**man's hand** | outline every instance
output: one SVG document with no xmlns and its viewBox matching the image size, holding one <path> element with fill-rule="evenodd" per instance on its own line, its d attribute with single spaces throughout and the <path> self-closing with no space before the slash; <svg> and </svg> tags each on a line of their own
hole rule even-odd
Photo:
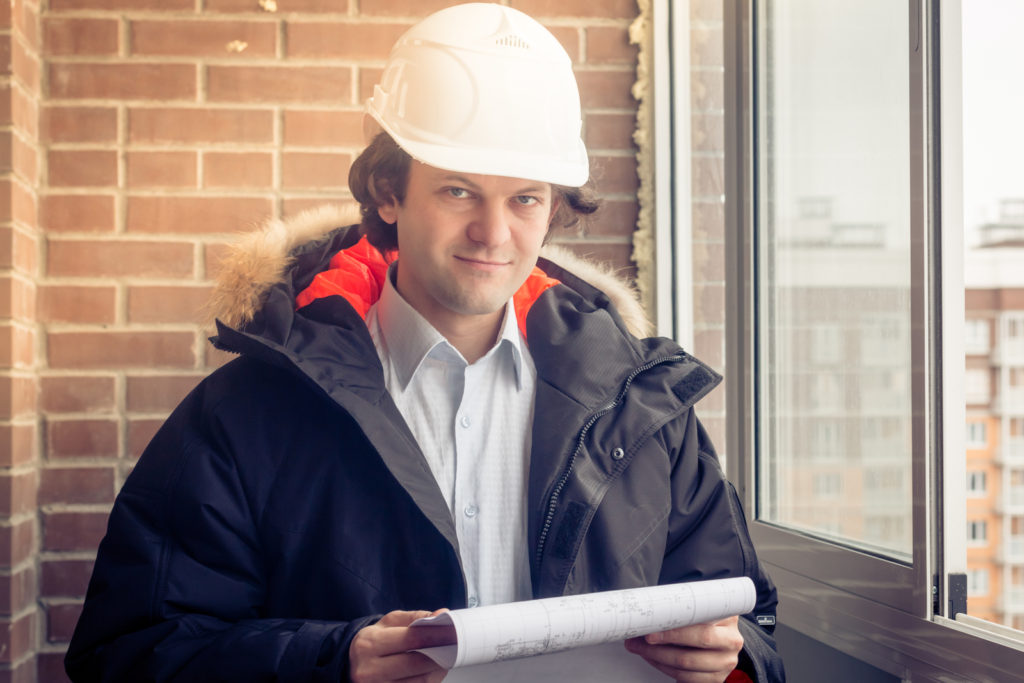
<svg viewBox="0 0 1024 683">
<path fill-rule="evenodd" d="M 738 629 L 738 617 L 734 616 L 712 624 L 698 624 L 629 639 L 625 643 L 626 649 L 640 656 L 657 669 L 679 682 L 694 683 L 722 683 L 737 665 L 739 653 L 743 645 L 743 638 Z"/>
<path fill-rule="evenodd" d="M 383 616 L 377 623 L 362 629 L 357 633 L 350 644 L 349 657 L 350 680 L 354 683 L 379 683 L 401 680 L 411 683 L 440 683 L 447 671 L 423 654 L 409 651 L 420 648 L 452 644 L 456 641 L 453 629 L 442 627 L 409 628 L 410 624 L 417 619 L 434 615 L 439 612 L 415 611 L 393 611 Z"/>
</svg>

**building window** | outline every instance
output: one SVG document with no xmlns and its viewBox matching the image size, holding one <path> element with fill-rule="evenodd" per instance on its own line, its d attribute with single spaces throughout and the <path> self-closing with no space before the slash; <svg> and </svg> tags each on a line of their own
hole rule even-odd
<svg viewBox="0 0 1024 683">
<path fill-rule="evenodd" d="M 986 472 L 982 471 L 969 471 L 967 474 L 967 495 L 971 497 L 985 497 L 987 490 L 987 479 Z"/>
<path fill-rule="evenodd" d="M 984 520 L 972 520 L 967 522 L 967 539 L 969 545 L 983 545 L 987 543 L 987 522 Z"/>
<path fill-rule="evenodd" d="M 990 402 L 990 380 L 989 371 L 986 367 L 979 369 L 968 369 L 965 374 L 965 386 L 966 400 L 968 404 L 986 404 Z"/>
<path fill-rule="evenodd" d="M 966 429 L 966 444 L 968 448 L 983 448 L 987 446 L 987 427 L 985 422 L 979 421 L 967 422 Z"/>
<path fill-rule="evenodd" d="M 986 569 L 973 569 L 968 571 L 967 575 L 968 585 L 967 584 L 968 597 L 976 597 L 987 596 L 989 592 L 989 571 Z"/>
<path fill-rule="evenodd" d="M 989 321 L 982 319 L 967 319 L 965 330 L 965 349 L 967 354 L 987 354 L 990 349 L 990 336 L 989 332 L 990 328 Z"/>
</svg>

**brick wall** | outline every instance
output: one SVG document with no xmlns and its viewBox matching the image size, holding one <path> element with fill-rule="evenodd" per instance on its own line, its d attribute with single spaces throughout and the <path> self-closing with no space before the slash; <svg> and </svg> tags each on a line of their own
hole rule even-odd
<svg viewBox="0 0 1024 683">
<path fill-rule="evenodd" d="M 346 170 L 360 146 L 361 104 L 379 75 L 391 42 L 420 16 L 451 3 L 437 0 L 18 0 L 0 3 L 0 118 L 0 440 L 0 681 L 62 681 L 62 655 L 77 617 L 94 556 L 115 493 L 153 432 L 179 399 L 222 358 L 206 344 L 209 328 L 200 314 L 226 240 L 268 215 L 285 216 L 315 204 L 347 200 Z M 582 89 L 586 135 L 605 208 L 585 229 L 559 235 L 557 239 L 631 273 L 630 238 L 637 216 L 633 97 L 635 48 L 628 45 L 627 28 L 637 12 L 635 0 L 508 0 L 548 25 L 573 57 Z"/>
</svg>

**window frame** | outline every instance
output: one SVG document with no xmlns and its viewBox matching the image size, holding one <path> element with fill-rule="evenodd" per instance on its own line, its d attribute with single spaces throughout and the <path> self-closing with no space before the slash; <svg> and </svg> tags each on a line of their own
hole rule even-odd
<svg viewBox="0 0 1024 683">
<path fill-rule="evenodd" d="M 940 50 L 960 43 L 960 0 L 907 0 L 910 16 L 912 212 L 914 286 L 912 320 L 918 332 L 912 342 L 914 405 L 919 418 L 913 425 L 913 562 L 908 566 L 758 520 L 755 434 L 759 430 L 757 410 L 755 218 L 757 213 L 756 160 L 756 0 L 727 0 L 724 6 L 725 32 L 726 339 L 727 429 L 730 434 L 729 474 L 742 496 L 758 552 L 780 589 L 780 623 L 890 673 L 904 678 L 970 676 L 998 680 L 1017 675 L 1024 642 L 1017 633 L 954 612 L 960 596 L 954 600 L 948 576 L 967 571 L 965 545 L 952 540 L 966 537 L 965 406 L 959 401 L 942 401 L 942 395 L 963 396 L 964 330 L 955 312 L 964 311 L 961 192 L 941 192 L 941 187 L 962 187 L 960 55 Z M 951 228 L 942 231 L 944 215 Z"/>
</svg>

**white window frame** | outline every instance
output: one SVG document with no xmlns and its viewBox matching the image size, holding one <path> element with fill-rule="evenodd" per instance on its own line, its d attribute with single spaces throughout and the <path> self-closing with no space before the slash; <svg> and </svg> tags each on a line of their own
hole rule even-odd
<svg viewBox="0 0 1024 683">
<path fill-rule="evenodd" d="M 966 447 L 975 449 L 988 447 L 987 431 L 988 433 L 987 424 L 984 420 L 969 420 L 966 425 Z"/>
</svg>

